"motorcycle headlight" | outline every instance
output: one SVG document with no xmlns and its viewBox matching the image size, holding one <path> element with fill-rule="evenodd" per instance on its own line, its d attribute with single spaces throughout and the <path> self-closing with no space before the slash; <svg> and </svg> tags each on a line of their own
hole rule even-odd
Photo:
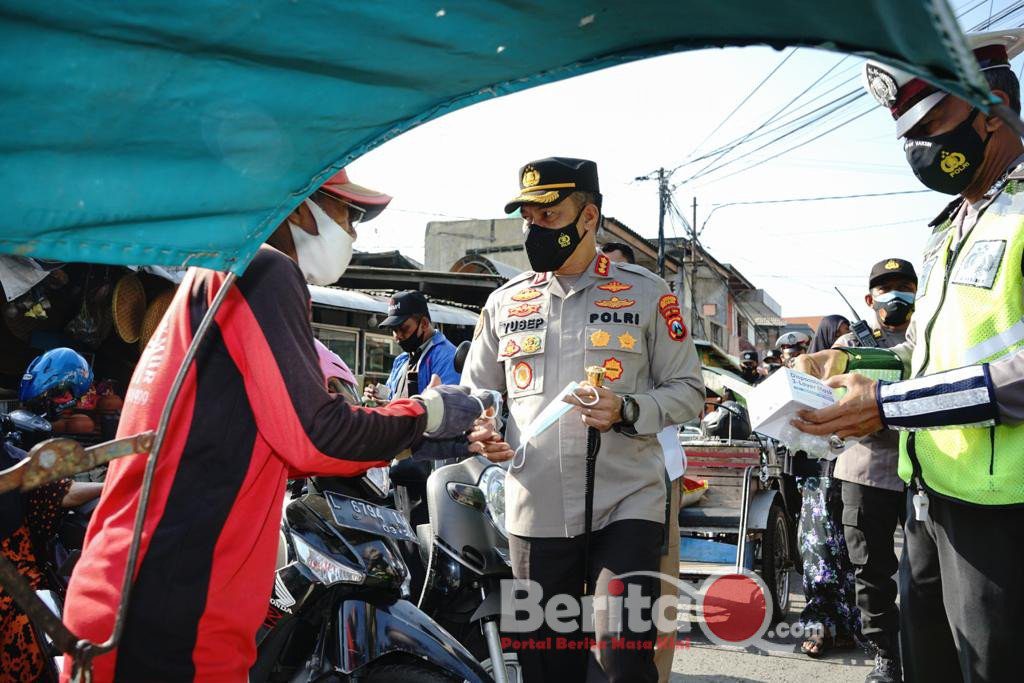
<svg viewBox="0 0 1024 683">
<path fill-rule="evenodd" d="M 389 470 L 387 466 L 368 469 L 363 476 L 365 480 L 379 497 L 386 497 L 390 491 L 391 486 Z"/>
<path fill-rule="evenodd" d="M 298 536 L 293 535 L 292 539 L 298 560 L 313 573 L 318 580 L 325 585 L 329 585 L 340 582 L 360 584 L 364 581 L 365 576 L 362 572 L 347 566 L 336 560 L 323 554 L 310 546 Z"/>
<path fill-rule="evenodd" d="M 485 493 L 486 511 L 489 518 L 502 535 L 507 537 L 505 526 L 505 483 L 506 471 L 502 468 L 494 465 L 485 470 L 481 477 L 479 487 Z"/>
</svg>

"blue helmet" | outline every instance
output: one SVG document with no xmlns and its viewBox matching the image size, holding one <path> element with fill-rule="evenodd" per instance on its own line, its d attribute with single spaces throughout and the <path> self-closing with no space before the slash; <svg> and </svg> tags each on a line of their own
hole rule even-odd
<svg viewBox="0 0 1024 683">
<path fill-rule="evenodd" d="M 49 398 L 58 410 L 72 405 L 88 391 L 93 381 L 93 374 L 86 361 L 81 355 L 69 348 L 55 348 L 43 354 L 32 361 L 22 378 L 19 393 L 19 399 L 26 404 Z"/>
</svg>

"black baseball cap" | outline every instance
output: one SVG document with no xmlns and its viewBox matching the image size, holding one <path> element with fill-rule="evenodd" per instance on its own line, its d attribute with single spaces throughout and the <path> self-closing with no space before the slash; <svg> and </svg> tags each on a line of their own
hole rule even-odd
<svg viewBox="0 0 1024 683">
<path fill-rule="evenodd" d="M 378 328 L 393 328 L 399 326 L 412 315 L 423 315 L 429 318 L 429 312 L 427 300 L 424 294 L 416 290 L 409 290 L 396 293 L 389 301 L 388 316 L 379 324 Z"/>
<path fill-rule="evenodd" d="M 775 349 L 771 349 L 766 352 L 764 359 L 766 363 L 772 362 L 777 363 L 781 363 L 781 354 L 779 350 Z"/>
<path fill-rule="evenodd" d="M 520 191 L 516 197 L 505 205 L 505 213 L 511 213 L 524 204 L 553 205 L 575 192 L 588 192 L 600 195 L 599 182 L 596 162 L 590 160 L 558 157 L 551 157 L 530 162 L 522 167 L 519 172 Z"/>
<path fill-rule="evenodd" d="M 880 281 L 886 278 L 896 276 L 908 278 L 917 284 L 918 278 L 916 272 L 912 264 L 908 261 L 901 259 L 891 258 L 879 262 L 873 266 L 869 279 L 869 288 L 874 287 Z"/>
<path fill-rule="evenodd" d="M 742 352 L 740 356 L 742 362 L 752 361 L 756 363 L 759 360 L 757 350 L 748 350 Z"/>
</svg>

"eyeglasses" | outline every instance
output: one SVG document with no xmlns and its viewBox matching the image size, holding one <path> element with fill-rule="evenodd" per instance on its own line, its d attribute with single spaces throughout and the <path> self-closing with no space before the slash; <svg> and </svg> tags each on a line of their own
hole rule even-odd
<svg viewBox="0 0 1024 683">
<path fill-rule="evenodd" d="M 329 198 L 331 201 L 339 203 L 343 205 L 348 209 L 347 213 L 349 225 L 354 228 L 363 220 L 366 213 L 365 209 L 343 199 L 319 189 L 317 192 L 318 196 Z"/>
</svg>

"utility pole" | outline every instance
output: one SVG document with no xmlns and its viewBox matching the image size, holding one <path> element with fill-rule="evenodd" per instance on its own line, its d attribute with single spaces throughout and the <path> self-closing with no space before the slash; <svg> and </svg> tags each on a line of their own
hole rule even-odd
<svg viewBox="0 0 1024 683">
<path fill-rule="evenodd" d="M 659 209 L 658 238 L 658 253 L 657 264 L 659 276 L 664 280 L 665 274 L 665 256 L 664 223 L 668 198 L 668 191 L 666 177 L 664 168 L 658 168 L 658 177 Z"/>
<path fill-rule="evenodd" d="M 691 265 L 689 282 L 691 311 L 691 332 L 706 337 L 703 331 L 703 326 L 702 321 L 698 318 L 697 297 L 697 288 L 696 288 L 698 269 L 698 251 L 697 242 L 698 238 L 697 229 L 697 201 L 695 196 L 692 202 L 692 222 L 690 228 L 690 265 Z"/>
</svg>

